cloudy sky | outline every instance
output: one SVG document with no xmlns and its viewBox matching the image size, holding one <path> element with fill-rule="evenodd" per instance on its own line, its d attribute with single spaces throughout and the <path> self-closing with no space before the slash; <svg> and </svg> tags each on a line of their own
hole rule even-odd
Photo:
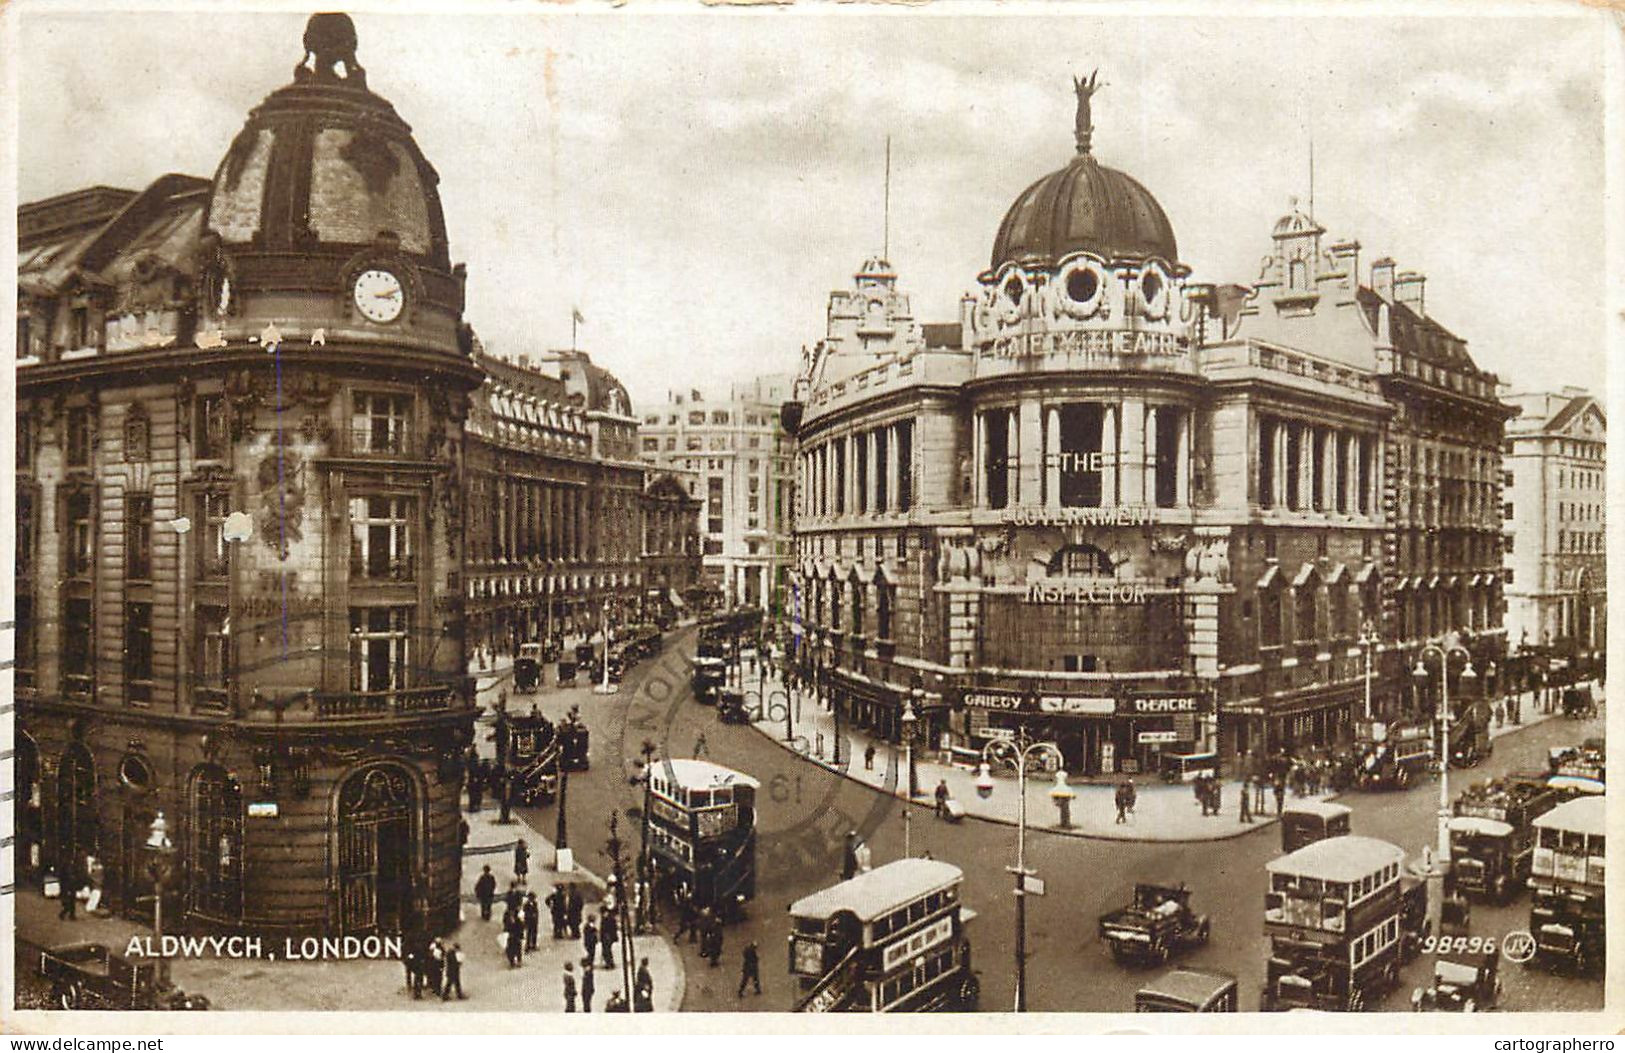
<svg viewBox="0 0 1625 1053">
<path fill-rule="evenodd" d="M 822 336 L 825 300 L 882 241 L 884 142 L 893 137 L 891 254 L 922 320 L 949 320 L 986 260 L 1002 212 L 1022 189 L 1072 155 L 1073 74 L 1099 67 L 1108 86 L 1095 100 L 1095 155 L 1141 180 L 1163 203 L 1196 280 L 1248 282 L 1291 195 L 1308 199 L 1310 140 L 1315 146 L 1314 212 L 1333 237 L 1357 237 L 1366 262 L 1383 254 L 1426 274 L 1429 311 L 1468 340 L 1478 363 L 1519 385 L 1603 387 L 1602 21 L 1549 6 L 1541 16 L 1439 17 L 1201 17 L 1153 7 L 1132 18 L 1089 9 L 938 7 L 934 9 L 731 12 L 487 9 L 472 15 L 364 11 L 355 16 L 370 87 L 393 102 L 438 170 L 454 259 L 469 264 L 468 317 L 491 348 L 505 354 L 569 345 L 572 303 L 586 316 L 580 343 L 624 380 L 640 406 L 679 390 L 797 366 L 799 349 Z M 98 182 L 137 188 L 170 170 L 210 176 L 250 107 L 292 78 L 305 14 L 213 8 L 133 14 L 29 8 L 21 16 L 19 199 L 27 201 Z"/>
</svg>

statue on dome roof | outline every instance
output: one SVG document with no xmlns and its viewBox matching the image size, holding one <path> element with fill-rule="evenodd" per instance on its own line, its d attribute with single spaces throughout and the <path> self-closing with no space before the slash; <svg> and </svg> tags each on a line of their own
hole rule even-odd
<svg viewBox="0 0 1625 1053">
<path fill-rule="evenodd" d="M 329 82 L 341 80 L 365 89 L 365 72 L 355 59 L 358 41 L 354 22 L 344 13 L 329 12 L 313 14 L 309 19 L 303 37 L 305 53 L 295 71 L 296 80 L 312 79 Z M 337 70 L 338 63 L 343 63 L 344 77 L 339 77 Z"/>
<path fill-rule="evenodd" d="M 1073 77 L 1077 102 L 1075 125 L 1075 138 L 1079 155 L 1089 153 L 1092 135 L 1091 97 L 1107 84 L 1098 82 L 1098 68 L 1087 78 Z"/>
</svg>

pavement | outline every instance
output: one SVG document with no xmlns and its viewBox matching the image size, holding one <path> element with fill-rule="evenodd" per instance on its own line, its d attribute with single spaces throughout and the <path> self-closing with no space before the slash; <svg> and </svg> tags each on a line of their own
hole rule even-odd
<svg viewBox="0 0 1625 1053">
<path fill-rule="evenodd" d="M 1063 826 L 1053 775 L 1029 774 L 1026 790 L 1028 827 L 1071 836 L 1129 842 L 1195 842 L 1228 840 L 1278 822 L 1272 794 L 1267 796 L 1267 808 L 1255 811 L 1250 824 L 1239 821 L 1240 780 L 1227 779 L 1221 783 L 1219 814 L 1205 816 L 1190 784 L 1168 784 L 1153 776 L 1137 776 L 1135 808 L 1119 824 L 1115 804 L 1117 776 L 1097 782 L 1069 776 L 1065 788 L 1071 792 L 1068 822 Z M 900 747 L 855 728 L 843 726 L 840 764 L 834 762 L 834 716 L 802 691 L 799 707 L 791 705 L 789 738 L 783 716 L 755 723 L 756 730 L 808 761 L 899 799 L 906 799 L 905 754 Z M 1016 826 L 1021 803 L 1014 775 L 994 773 L 995 788 L 985 800 L 975 788 L 980 772 L 960 764 L 943 764 L 938 751 L 916 750 L 916 808 L 934 812 L 934 794 L 939 782 L 946 782 L 951 797 L 964 806 L 967 817 Z M 1554 714 L 1538 712 L 1531 692 L 1525 696 L 1522 724 L 1502 724 L 1491 729 L 1492 740 L 1548 720 Z M 792 698 L 778 675 L 766 677 L 766 696 L 772 699 L 777 691 Z M 743 680 L 753 704 L 759 678 L 747 664 Z M 865 767 L 864 758 L 870 744 L 875 750 L 873 767 Z M 1328 800 L 1340 795 L 1326 792 L 1311 799 Z M 1305 799 L 1291 794 L 1287 800 Z"/>
<path fill-rule="evenodd" d="M 523 837 L 531 851 L 529 887 L 544 899 L 555 875 L 553 843 L 520 813 L 501 825 L 497 808 L 488 805 L 479 813 L 465 813 L 471 832 L 465 849 L 462 879 L 464 920 L 450 938 L 458 940 L 465 955 L 462 984 L 468 1000 L 412 999 L 406 989 L 404 968 L 396 960 L 292 961 L 285 959 L 179 958 L 171 961 L 171 982 L 184 991 L 206 995 L 215 1009 L 278 1011 L 313 1010 L 455 1012 L 563 1012 L 562 965 L 573 961 L 579 982 L 584 949 L 578 941 L 551 941 L 545 907 L 538 950 L 526 955 L 521 968 L 509 968 L 502 949 L 499 905 L 491 922 L 481 921 L 472 888 L 485 865 L 491 864 L 501 894 L 512 876 L 514 843 Z M 57 920 L 58 903 L 33 889 L 19 888 L 16 895 L 16 923 L 19 939 L 38 946 L 93 940 L 122 951 L 134 937 L 150 935 L 150 927 L 121 917 L 81 917 L 74 921 Z M 649 958 L 656 1012 L 676 1012 L 685 996 L 685 967 L 671 941 L 658 934 L 635 936 L 636 956 Z M 598 968 L 593 1012 L 600 1012 L 611 992 L 625 988 L 618 958 L 616 970 Z M 579 870 L 590 917 L 601 897 L 604 881 L 596 874 Z M 280 951 L 279 941 L 264 941 L 267 955 Z"/>
</svg>

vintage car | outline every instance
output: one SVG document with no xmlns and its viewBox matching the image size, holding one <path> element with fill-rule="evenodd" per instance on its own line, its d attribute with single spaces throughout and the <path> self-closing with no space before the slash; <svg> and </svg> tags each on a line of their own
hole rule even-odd
<svg viewBox="0 0 1625 1053">
<path fill-rule="evenodd" d="M 1226 973 L 1180 968 L 1171 971 L 1143 987 L 1136 993 L 1134 1011 L 1138 1013 L 1183 1012 L 1238 1012 L 1238 982 L 1236 976 Z"/>
<path fill-rule="evenodd" d="M 1116 961 L 1132 960 L 1164 963 L 1174 951 L 1208 943 L 1210 935 L 1210 919 L 1192 911 L 1189 905 L 1190 890 L 1182 883 L 1177 886 L 1145 883 L 1135 885 L 1132 904 L 1102 915 L 1098 921 L 1098 932 Z"/>
<path fill-rule="evenodd" d="M 53 1005 L 62 1009 L 148 1010 L 160 1007 L 157 992 L 157 963 L 153 961 L 131 961 L 101 943 L 81 942 L 56 946 L 40 951 L 40 972 L 51 984 Z"/>
<path fill-rule="evenodd" d="M 578 667 L 576 662 L 566 659 L 562 659 L 558 661 L 557 672 L 557 681 L 559 686 L 564 687 L 573 686 L 577 683 Z"/>
<path fill-rule="evenodd" d="M 692 688 L 695 699 L 702 704 L 715 704 L 718 690 L 724 684 L 726 677 L 726 667 L 723 659 L 703 656 L 695 658 L 692 676 Z"/>
<path fill-rule="evenodd" d="M 537 690 L 541 680 L 543 655 L 543 645 L 537 641 L 521 645 L 513 667 L 513 676 L 516 693 L 532 693 Z"/>
<path fill-rule="evenodd" d="M 1327 838 L 1345 835 L 1351 832 L 1351 809 L 1341 804 L 1311 800 L 1303 800 L 1284 806 L 1280 816 L 1282 851 L 1289 853 L 1314 842 Z"/>
<path fill-rule="evenodd" d="M 719 688 L 716 692 L 717 717 L 724 723 L 737 724 L 747 724 L 751 722 L 750 714 L 742 691 L 732 688 Z"/>
<path fill-rule="evenodd" d="M 1561 704 L 1563 716 L 1569 719 L 1586 719 L 1596 716 L 1597 705 L 1590 685 L 1576 685 L 1565 689 L 1562 694 Z"/>
<path fill-rule="evenodd" d="M 1473 952 L 1450 952 L 1442 955 L 1436 960 L 1431 986 L 1414 990 L 1411 1001 L 1417 1011 L 1446 1011 L 1469 1012 L 1489 1010 L 1496 1007 L 1501 991 L 1501 984 L 1497 976 L 1498 950 L 1490 949 Z"/>
</svg>

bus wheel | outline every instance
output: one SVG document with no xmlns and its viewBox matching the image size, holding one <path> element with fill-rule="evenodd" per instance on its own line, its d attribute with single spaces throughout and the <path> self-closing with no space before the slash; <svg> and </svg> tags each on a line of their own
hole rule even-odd
<svg viewBox="0 0 1625 1053">
<path fill-rule="evenodd" d="M 958 1011 L 974 1011 L 978 1005 L 980 988 L 978 977 L 968 973 L 960 982 L 956 997 Z"/>
<path fill-rule="evenodd" d="M 1396 770 L 1395 782 L 1398 789 L 1403 790 L 1407 789 L 1410 781 L 1410 776 L 1409 769 L 1401 767 Z"/>
<path fill-rule="evenodd" d="M 62 1010 L 74 1010 L 82 1008 L 84 1004 L 84 992 L 82 986 L 76 982 L 69 981 L 65 983 L 59 983 L 53 993 L 53 999 Z"/>
</svg>

